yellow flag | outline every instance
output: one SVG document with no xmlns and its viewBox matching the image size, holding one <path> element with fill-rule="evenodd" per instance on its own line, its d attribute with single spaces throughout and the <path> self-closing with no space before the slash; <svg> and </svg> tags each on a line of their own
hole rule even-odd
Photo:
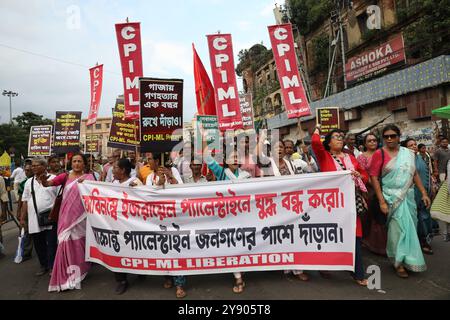
<svg viewBox="0 0 450 320">
<path fill-rule="evenodd" d="M 11 158 L 7 152 L 5 151 L 1 157 L 0 155 L 0 172 L 2 172 L 4 176 L 9 177 L 11 174 L 10 169 L 11 171 Z"/>
</svg>

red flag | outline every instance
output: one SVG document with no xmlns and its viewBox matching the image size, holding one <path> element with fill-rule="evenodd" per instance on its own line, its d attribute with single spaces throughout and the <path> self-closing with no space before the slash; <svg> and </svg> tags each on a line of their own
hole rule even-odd
<svg viewBox="0 0 450 320">
<path fill-rule="evenodd" d="M 194 44 L 192 44 L 194 57 L 194 72 L 195 86 L 197 105 L 198 115 L 217 115 L 215 103 L 214 88 L 206 71 L 202 62 L 195 49 Z"/>
<path fill-rule="evenodd" d="M 96 122 L 99 108 L 100 104 L 102 91 L 103 69 L 103 65 L 99 65 L 90 69 L 91 89 L 91 101 L 89 114 L 87 124 L 85 125 L 89 126 L 92 125 Z"/>
</svg>

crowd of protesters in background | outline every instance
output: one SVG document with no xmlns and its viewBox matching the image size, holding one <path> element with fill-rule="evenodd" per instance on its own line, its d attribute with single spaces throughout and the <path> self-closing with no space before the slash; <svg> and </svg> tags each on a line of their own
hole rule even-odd
<svg viewBox="0 0 450 320">
<path fill-rule="evenodd" d="M 351 275 L 358 285 L 367 286 L 362 256 L 362 246 L 375 254 L 387 257 L 392 263 L 396 274 L 402 278 L 408 278 L 408 272 L 422 272 L 426 270 L 426 263 L 423 254 L 433 254 L 432 239 L 441 232 L 445 241 L 450 241 L 450 206 L 449 199 L 450 181 L 448 174 L 450 167 L 450 151 L 447 137 L 440 136 L 437 143 L 439 147 L 434 153 L 408 136 L 401 141 L 402 133 L 396 125 L 387 125 L 380 136 L 370 132 L 361 137 L 336 129 L 323 136 L 320 126 L 316 128 L 310 140 L 276 140 L 260 134 L 253 145 L 248 136 L 243 139 L 234 139 L 232 151 L 225 156 L 222 163 L 210 154 L 207 143 L 203 145 L 204 158 L 191 156 L 193 146 L 187 143 L 180 152 L 172 152 L 169 157 L 162 157 L 160 153 L 148 152 L 140 155 L 135 152 L 115 150 L 110 157 L 99 158 L 79 153 L 71 155 L 66 163 L 58 156 L 28 159 L 22 163 L 18 161 L 10 179 L 13 198 L 17 203 L 17 217 L 25 233 L 23 261 L 31 259 L 33 246 L 41 266 L 35 276 L 50 275 L 49 291 L 62 291 L 78 288 L 89 271 L 91 264 L 85 261 L 86 216 L 77 186 L 87 180 L 97 181 L 135 187 L 157 187 L 175 184 L 195 184 L 226 180 L 237 180 L 270 176 L 282 176 L 346 170 L 350 171 L 356 187 L 355 194 L 357 217 L 356 225 L 355 270 Z M 61 200 L 58 223 L 43 227 L 38 223 L 37 212 L 52 209 L 59 196 Z M 166 277 L 163 286 L 167 288 L 175 287 L 176 298 L 186 297 L 186 276 Z M 9 197 L 3 173 L 0 178 L 1 224 L 7 222 Z M 129 286 L 126 273 L 115 273 L 117 295 L 125 293 Z M 234 273 L 233 293 L 243 293 L 245 285 L 243 273 Z M 302 281 L 309 281 L 308 275 L 301 270 L 286 270 L 284 274 L 290 274 Z M 70 265 L 77 265 L 81 271 L 75 280 L 67 272 Z M 261 152 L 271 146 L 272 154 Z M 330 279 L 330 272 L 320 272 L 325 277 Z M 2 241 L 2 235 L 0 230 L 0 246 Z"/>
</svg>

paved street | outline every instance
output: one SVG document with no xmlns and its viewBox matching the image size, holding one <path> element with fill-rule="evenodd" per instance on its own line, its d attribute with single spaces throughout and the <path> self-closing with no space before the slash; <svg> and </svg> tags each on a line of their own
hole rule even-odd
<svg viewBox="0 0 450 320">
<path fill-rule="evenodd" d="M 361 299 L 365 300 L 382 299 L 425 299 L 429 300 L 450 299 L 450 243 L 443 242 L 440 236 L 433 241 L 433 248 L 436 253 L 432 256 L 426 256 L 428 271 L 421 274 L 412 274 L 409 279 L 401 279 L 396 276 L 391 266 L 387 260 L 364 251 L 364 261 L 366 268 L 370 265 L 378 265 L 381 269 L 381 291 L 364 288 L 360 287 L 353 282 L 347 272 L 333 272 L 330 280 L 321 278 L 318 272 L 309 272 L 311 278 L 309 282 L 301 282 L 292 278 L 286 278 L 280 271 L 266 272 L 252 272 L 245 275 L 247 287 L 243 295 L 235 295 L 231 290 L 233 278 L 231 274 L 219 275 L 204 275 L 188 277 L 187 291 L 188 295 L 186 299 L 207 300 L 214 299 L 263 299 Z M 130 275 L 130 288 L 123 296 L 114 295 L 115 283 L 112 273 L 99 265 L 95 265 L 88 276 L 82 284 L 82 290 L 77 290 L 61 293 L 48 293 L 47 288 L 49 279 L 48 275 L 38 278 L 33 275 L 38 269 L 37 257 L 34 253 L 33 259 L 20 264 L 14 264 L 13 259 L 17 245 L 18 229 L 12 222 L 2 227 L 6 250 L 6 257 L 0 259 L 0 299 L 44 299 L 57 300 L 66 299 L 70 300 L 87 299 L 128 299 L 132 300 L 145 299 L 156 300 L 175 299 L 175 289 L 167 290 L 162 287 L 164 277 L 156 276 L 148 276 L 141 279 L 134 275 Z"/>
</svg>

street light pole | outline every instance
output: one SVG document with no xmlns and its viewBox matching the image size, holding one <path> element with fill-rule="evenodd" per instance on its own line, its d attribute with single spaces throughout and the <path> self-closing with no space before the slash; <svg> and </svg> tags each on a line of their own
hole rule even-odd
<svg viewBox="0 0 450 320">
<path fill-rule="evenodd" d="M 12 126 L 12 97 L 14 97 L 18 96 L 18 93 L 14 92 L 10 90 L 11 91 L 4 90 L 2 94 L 3 96 L 7 96 L 9 97 L 10 107 L 10 123 Z"/>
</svg>

